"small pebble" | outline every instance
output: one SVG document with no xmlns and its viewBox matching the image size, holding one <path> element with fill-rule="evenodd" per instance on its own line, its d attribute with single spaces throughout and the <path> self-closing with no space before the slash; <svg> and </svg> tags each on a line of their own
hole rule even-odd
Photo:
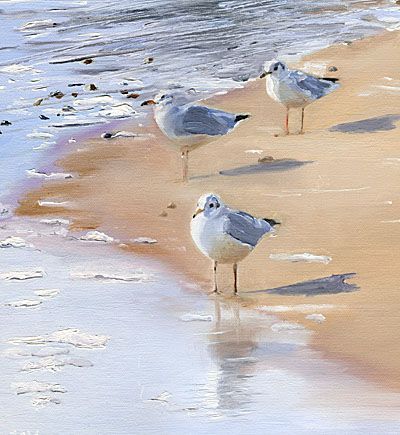
<svg viewBox="0 0 400 435">
<path fill-rule="evenodd" d="M 88 65 L 92 63 L 93 63 L 93 59 L 87 58 L 89 59 L 86 59 L 82 62 L 87 65 Z"/>
<path fill-rule="evenodd" d="M 168 215 L 169 214 L 165 211 L 164 211 L 158 216 L 163 217 L 167 217 Z"/>
<path fill-rule="evenodd" d="M 87 91 L 94 91 L 98 89 L 96 85 L 92 83 L 90 84 L 88 84 L 84 86 L 84 89 Z"/>
<path fill-rule="evenodd" d="M 120 90 L 120 93 L 124 95 L 128 94 L 130 92 L 127 90 Z"/>
<path fill-rule="evenodd" d="M 78 93 L 74 92 L 70 94 L 72 95 L 71 96 L 75 98 L 78 96 Z"/>
<path fill-rule="evenodd" d="M 135 99 L 139 97 L 140 95 L 136 93 L 132 93 L 130 94 L 129 95 L 128 93 L 127 98 L 130 98 Z"/>
<path fill-rule="evenodd" d="M 171 209 L 175 209 L 177 206 L 174 202 L 170 202 L 167 206 L 167 208 Z"/>
<path fill-rule="evenodd" d="M 266 156 L 258 159 L 258 163 L 270 163 L 274 161 L 274 158 L 271 156 Z"/>
<path fill-rule="evenodd" d="M 11 122 L 7 120 L 2 120 L 4 121 L 1 121 L 0 125 L 4 126 L 8 126 L 13 124 Z"/>
<path fill-rule="evenodd" d="M 51 95 L 48 96 L 53 97 L 59 99 L 63 98 L 64 97 L 64 93 L 60 91 L 56 91 L 49 94 Z"/>
<path fill-rule="evenodd" d="M 64 106 L 61 110 L 64 112 L 70 112 L 75 111 L 77 110 L 73 107 L 68 105 L 66 106 Z"/>
<path fill-rule="evenodd" d="M 38 117 L 42 120 L 49 120 L 50 118 L 42 114 Z"/>
<path fill-rule="evenodd" d="M 153 62 L 154 60 L 154 58 L 152 57 L 148 57 L 144 59 L 144 63 L 147 64 L 149 64 Z"/>
<path fill-rule="evenodd" d="M 33 106 L 37 106 L 41 105 L 42 101 L 43 103 L 43 98 L 40 98 L 36 100 L 33 104 Z"/>
<path fill-rule="evenodd" d="M 338 68 L 334 66 L 332 66 L 328 68 L 329 73 L 330 72 L 334 72 L 338 71 Z"/>
<path fill-rule="evenodd" d="M 112 138 L 113 134 L 112 136 L 112 133 L 107 132 L 105 133 L 104 133 L 100 136 L 104 139 L 108 139 Z"/>
</svg>

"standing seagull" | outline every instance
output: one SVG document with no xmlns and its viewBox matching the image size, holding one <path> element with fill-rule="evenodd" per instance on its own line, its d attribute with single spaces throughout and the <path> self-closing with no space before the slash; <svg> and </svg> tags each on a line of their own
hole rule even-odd
<svg viewBox="0 0 400 435">
<path fill-rule="evenodd" d="M 154 112 L 156 121 L 161 131 L 178 146 L 182 156 L 183 164 L 183 180 L 187 182 L 189 152 L 200 146 L 217 139 L 233 130 L 236 125 L 241 121 L 248 118 L 250 114 L 234 114 L 211 108 L 204 106 L 199 106 L 189 102 L 183 94 L 176 94 L 161 91 L 153 100 L 149 100 L 144 104 L 155 104 Z"/>
<path fill-rule="evenodd" d="M 330 93 L 335 90 L 340 86 L 337 82 L 338 78 L 319 78 L 297 70 L 290 70 L 283 62 L 277 61 L 272 63 L 267 62 L 264 67 L 264 71 L 260 78 L 268 76 L 266 82 L 266 91 L 271 98 L 285 106 L 287 110 L 286 114 L 285 129 L 285 133 L 289 135 L 289 112 L 290 108 L 301 108 L 302 111 L 300 135 L 304 132 L 304 113 L 305 107 L 314 101 Z"/>
<path fill-rule="evenodd" d="M 273 231 L 273 226 L 280 224 L 272 219 L 258 219 L 245 212 L 234 210 L 225 205 L 217 195 L 210 193 L 201 196 L 191 222 L 191 236 L 199 250 L 206 256 L 213 260 L 214 284 L 214 292 L 218 294 L 218 289 L 216 276 L 217 272 L 217 264 L 222 263 L 233 264 L 234 280 L 234 293 L 237 294 L 237 275 L 238 263 L 246 257 L 256 246 L 261 239 L 265 234 Z"/>
</svg>

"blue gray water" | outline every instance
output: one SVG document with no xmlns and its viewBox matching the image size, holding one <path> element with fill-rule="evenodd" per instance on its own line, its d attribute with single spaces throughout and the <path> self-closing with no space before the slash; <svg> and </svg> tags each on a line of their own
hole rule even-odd
<svg viewBox="0 0 400 435">
<path fill-rule="evenodd" d="M 188 433 L 321 434 L 400 433 L 400 396 L 354 378 L 340 365 L 328 362 L 308 347 L 310 333 L 299 325 L 287 324 L 270 315 L 245 310 L 237 304 L 210 299 L 169 273 L 162 265 L 118 253 L 113 243 L 83 241 L 63 223 L 11 218 L 1 222 L 0 233 L 0 265 L 0 410 L 0 432 L 18 434 L 165 434 Z M 85 135 L 99 135 L 127 117 L 145 123 L 145 112 L 139 104 L 161 88 L 179 86 L 196 89 L 200 97 L 242 85 L 246 79 L 256 76 L 266 58 L 297 55 L 340 41 L 349 41 L 399 24 L 399 8 L 388 2 L 326 1 L 196 1 L 118 1 L 0 0 L 0 20 L 3 38 L 0 42 L 0 118 L 13 124 L 0 126 L 0 201 L 13 207 L 22 189 L 33 185 L 27 182 L 27 169 L 53 170 L 52 161 Z M 141 95 L 136 99 L 127 99 L 121 90 Z M 99 89 L 91 91 L 78 84 L 92 83 Z M 63 98 L 48 97 L 55 90 L 65 94 Z M 0 206 L 0 218 L 8 216 Z M 34 106 L 34 101 L 44 98 L 40 105 Z M 91 58 L 90 65 L 81 61 Z"/>
<path fill-rule="evenodd" d="M 0 164 L 1 202 L 16 202 L 9 193 L 26 178 L 25 171 L 44 164 L 55 156 L 50 152 L 58 142 L 57 152 L 68 150 L 67 139 L 75 135 L 78 128 L 69 128 L 65 125 L 107 123 L 111 118 L 99 110 L 124 103 L 125 113 L 110 115 L 116 117 L 131 116 L 134 110 L 141 114 L 140 103 L 161 88 L 176 86 L 192 87 L 201 95 L 239 86 L 248 78 L 256 76 L 265 60 L 280 56 L 296 55 L 317 49 L 336 42 L 350 41 L 386 28 L 394 28 L 399 25 L 400 9 L 390 1 L 340 1 L 336 0 L 300 2 L 292 0 L 241 1 L 237 0 L 168 1 L 96 0 L 88 1 L 34 0 L 1 0 L 0 13 L 2 37 L 0 44 L 0 118 L 12 122 L 13 126 L 0 126 L 1 159 Z M 114 98 L 109 101 L 100 100 L 96 103 L 79 105 L 71 95 L 74 91 L 79 93 L 78 99 L 106 94 Z M 45 99 L 40 106 L 33 106 L 34 101 L 58 90 L 66 94 L 62 99 L 52 98 Z M 140 94 L 138 99 L 128 99 L 119 93 L 121 89 Z M 68 86 L 79 83 L 96 85 L 98 90 L 86 92 L 82 86 Z M 49 137 L 26 137 L 33 132 L 46 133 Z M 94 59 L 90 66 L 81 62 L 86 58 Z M 72 105 L 76 111 L 61 110 Z M 39 115 L 45 115 L 50 120 L 40 120 Z"/>
</svg>

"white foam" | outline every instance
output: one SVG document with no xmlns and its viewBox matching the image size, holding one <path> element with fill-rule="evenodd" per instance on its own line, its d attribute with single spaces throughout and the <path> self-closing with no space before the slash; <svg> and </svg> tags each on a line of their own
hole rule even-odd
<svg viewBox="0 0 400 435">
<path fill-rule="evenodd" d="M 30 66 L 18 64 L 13 64 L 11 65 L 5 66 L 1 68 L 0 67 L 0 71 L 1 73 L 12 74 L 20 74 L 30 72 L 38 73 L 42 71 L 38 70 L 37 70 Z"/>
<path fill-rule="evenodd" d="M 91 349 L 100 348 L 104 348 L 111 337 L 103 335 L 99 335 L 91 334 L 83 332 L 78 329 L 69 328 L 67 329 L 60 330 L 51 334 L 48 339 L 49 342 L 53 342 L 69 344 L 79 348 L 87 348 Z"/>
<path fill-rule="evenodd" d="M 72 272 L 70 277 L 81 279 L 94 279 L 107 282 L 108 281 L 114 281 L 129 282 L 142 283 L 148 281 L 151 277 L 151 275 L 147 274 L 142 271 L 135 271 L 130 274 L 126 275 L 111 273 L 91 271 L 93 272 L 88 271 L 86 272 Z"/>
<path fill-rule="evenodd" d="M 17 382 L 11 384 L 11 388 L 15 390 L 17 395 L 21 394 L 38 393 L 44 392 L 65 393 L 67 390 L 59 384 L 53 383 L 41 382 L 34 380 L 35 381 Z"/>
<path fill-rule="evenodd" d="M 146 237 L 139 237 L 139 238 L 132 239 L 134 243 L 143 244 L 153 244 L 157 243 L 157 240 L 152 238 Z"/>
<path fill-rule="evenodd" d="M 94 366 L 92 362 L 88 360 L 80 358 L 56 358 L 52 356 L 42 358 L 38 361 L 30 361 L 22 366 L 21 371 L 25 371 L 29 372 L 37 370 L 57 371 L 61 370 L 67 366 L 81 367 L 89 367 Z"/>
<path fill-rule="evenodd" d="M 40 357 L 38 358 L 43 358 L 60 355 L 66 355 L 70 352 L 68 348 L 64 347 L 54 347 L 48 346 L 50 347 L 44 347 L 40 349 L 32 351 L 31 351 L 29 356 Z"/>
<path fill-rule="evenodd" d="M 41 278 L 44 276 L 44 272 L 41 270 L 27 270 L 25 271 L 16 271 L 6 272 L 0 273 L 0 279 L 2 279 L 10 281 L 14 280 L 19 281 L 32 279 L 37 278 Z"/>
<path fill-rule="evenodd" d="M 54 218 L 56 219 L 41 219 L 40 222 L 47 225 L 56 226 L 69 225 L 70 223 L 70 221 L 66 219 L 58 218 Z"/>
<path fill-rule="evenodd" d="M 301 304 L 297 305 L 288 306 L 282 305 L 260 306 L 256 308 L 261 311 L 275 313 L 290 312 L 307 313 L 312 312 L 318 310 L 330 310 L 338 307 L 334 305 L 328 304 L 321 304 L 317 305 L 311 304 Z"/>
<path fill-rule="evenodd" d="M 102 232 L 96 231 L 89 231 L 84 235 L 80 237 L 80 240 L 87 241 L 111 243 L 114 241 L 114 238 Z"/>
<path fill-rule="evenodd" d="M 62 201 L 58 202 L 56 201 L 52 201 L 38 200 L 38 205 L 44 207 L 67 207 L 71 206 L 71 202 L 67 201 Z"/>
<path fill-rule="evenodd" d="M 31 170 L 26 170 L 26 173 L 29 178 L 34 178 L 50 180 L 69 179 L 73 178 L 73 175 L 68 173 L 49 173 L 49 174 L 42 172 L 38 171 L 35 169 L 29 169 Z"/>
<path fill-rule="evenodd" d="M 53 332 L 53 333 L 42 336 L 35 336 L 15 337 L 8 340 L 8 343 L 17 345 L 21 344 L 36 345 L 43 345 L 49 343 L 69 344 L 76 347 L 81 348 L 95 349 L 96 348 L 104 348 L 111 337 L 103 335 L 90 334 L 73 328 L 68 328 Z"/>
<path fill-rule="evenodd" d="M 53 27 L 55 21 L 51 20 L 37 20 L 35 21 L 29 22 L 25 24 L 18 29 L 22 32 L 25 32 L 38 29 L 42 29 L 46 28 Z"/>
<path fill-rule="evenodd" d="M 34 132 L 27 134 L 26 138 L 37 139 L 49 139 L 53 137 L 54 137 L 54 135 L 50 133 L 34 131 Z"/>
<path fill-rule="evenodd" d="M 254 154 L 259 154 L 259 155 L 263 153 L 263 150 L 253 149 L 248 149 L 250 150 L 246 150 L 245 153 Z"/>
<path fill-rule="evenodd" d="M 326 318 L 323 314 L 317 313 L 312 313 L 314 314 L 310 314 L 305 317 L 308 320 L 310 320 L 316 323 L 323 323 L 326 319 Z"/>
<path fill-rule="evenodd" d="M 93 108 L 98 105 L 106 105 L 114 101 L 112 97 L 108 95 L 101 95 L 99 96 L 90 98 L 82 99 L 77 99 L 72 102 L 73 106 L 79 106 L 86 109 L 91 108 Z"/>
<path fill-rule="evenodd" d="M 32 248 L 33 246 L 20 237 L 10 236 L 5 239 L 0 241 L 0 248 L 8 248 L 12 247 L 15 248 L 23 248 L 27 247 Z"/>
<path fill-rule="evenodd" d="M 2 356 L 13 359 L 17 359 L 30 357 L 45 358 L 57 356 L 62 355 L 66 355 L 69 353 L 69 349 L 65 347 L 55 347 L 48 346 L 35 350 L 28 350 L 20 348 L 10 348 L 6 349 L 2 352 Z"/>
<path fill-rule="evenodd" d="M 39 289 L 34 291 L 34 293 L 38 296 L 44 298 L 50 298 L 54 297 L 60 293 L 60 290 L 58 289 Z"/>
<path fill-rule="evenodd" d="M 39 150 L 47 149 L 48 148 L 52 145 L 56 144 L 56 142 L 52 141 L 54 142 L 45 142 L 37 146 L 32 148 L 32 149 L 36 151 Z"/>
<path fill-rule="evenodd" d="M 332 258 L 328 256 L 316 255 L 308 253 L 289 254 L 285 253 L 278 254 L 270 254 L 269 258 L 273 260 L 280 261 L 303 262 L 314 262 L 318 263 L 329 264 L 332 260 Z"/>
<path fill-rule="evenodd" d="M 39 300 L 35 300 L 23 299 L 25 300 L 21 300 L 7 303 L 5 305 L 19 308 L 22 307 L 35 307 L 41 304 L 43 302 Z"/>
<path fill-rule="evenodd" d="M 98 116 L 100 116 L 106 118 L 117 119 L 130 117 L 137 114 L 137 113 L 130 104 L 126 103 L 116 105 L 112 106 L 107 106 L 102 109 L 98 112 Z"/>
<path fill-rule="evenodd" d="M 32 406 L 40 408 L 44 407 L 50 404 L 61 404 L 61 400 L 55 397 L 49 396 L 45 396 L 41 395 L 36 397 L 32 399 L 31 404 L 32 402 Z M 25 435 L 25 431 L 23 434 Z"/>
<path fill-rule="evenodd" d="M 209 322 L 213 321 L 213 316 L 208 314 L 200 313 L 186 313 L 180 317 L 180 320 L 185 322 L 200 321 L 204 321 Z"/>
<path fill-rule="evenodd" d="M 291 322 L 285 321 L 275 323 L 271 326 L 271 330 L 275 332 L 286 331 L 298 331 L 305 330 L 304 326 L 298 323 Z"/>
</svg>

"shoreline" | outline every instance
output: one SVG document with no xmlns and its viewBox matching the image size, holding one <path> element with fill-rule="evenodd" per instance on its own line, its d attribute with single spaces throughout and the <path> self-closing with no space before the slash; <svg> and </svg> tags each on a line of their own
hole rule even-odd
<svg viewBox="0 0 400 435">
<path fill-rule="evenodd" d="M 323 305 L 332 304 L 336 307 L 325 313 L 326 321 L 318 325 L 293 312 L 278 314 L 285 318 L 298 320 L 314 331 L 313 345 L 331 358 L 348 361 L 353 372 L 397 389 L 400 385 L 400 357 L 393 345 L 396 341 L 395 305 L 398 301 L 394 288 L 396 281 L 395 265 L 399 255 L 389 248 L 400 236 L 393 223 L 387 223 L 372 246 L 371 222 L 395 221 L 400 215 L 395 183 L 387 183 L 396 178 L 395 164 L 396 154 L 396 119 L 385 119 L 396 114 L 398 92 L 387 89 L 391 81 L 400 79 L 396 74 L 400 63 L 395 53 L 400 40 L 400 32 L 384 32 L 377 36 L 366 38 L 347 45 L 335 45 L 304 57 L 298 66 L 322 62 L 329 66 L 337 66 L 342 88 L 306 109 L 306 134 L 302 136 L 274 137 L 281 132 L 284 110 L 266 97 L 263 81 L 258 80 L 224 95 L 211 98 L 207 104 L 230 111 L 244 111 L 252 114 L 251 120 L 238 127 L 232 134 L 191 153 L 190 180 L 187 186 L 176 182 L 179 176 L 179 158 L 152 122 L 148 128 L 138 129 L 135 125 L 135 132 L 155 134 L 151 139 L 86 140 L 82 150 L 65 156 L 56 164 L 66 171 L 77 173 L 80 177 L 62 182 L 44 182 L 42 187 L 28 193 L 21 200 L 16 215 L 41 216 L 53 215 L 72 218 L 74 230 L 101 229 L 121 240 L 125 251 L 153 257 L 170 265 L 178 276 L 188 277 L 206 290 L 211 279 L 211 265 L 193 247 L 188 230 L 191 215 L 199 195 L 210 190 L 217 190 L 226 202 L 256 215 L 278 218 L 283 223 L 276 237 L 264 240 L 239 269 L 242 302 L 247 306 L 274 305 L 295 306 L 301 304 Z M 358 284 L 360 291 L 310 297 L 270 295 L 246 296 L 246 290 L 270 289 L 332 275 L 355 272 L 357 276 L 351 281 Z M 328 264 L 274 261 L 269 258 L 270 254 L 305 252 L 333 258 Z M 385 116 L 381 131 L 347 132 L 340 130 L 340 125 Z M 246 173 L 234 170 L 258 165 L 257 158 L 270 156 L 292 164 L 279 171 L 268 168 Z M 36 201 L 46 199 L 73 200 L 74 209 L 40 207 Z M 229 297 L 230 270 L 223 268 L 220 278 L 223 289 Z M 128 241 L 137 237 L 151 237 L 159 241 L 154 245 L 138 245 Z M 380 286 L 383 299 L 377 307 L 373 289 Z M 369 264 L 387 273 L 378 277 L 370 269 Z M 375 129 L 374 122 L 359 128 Z M 246 152 L 251 149 L 263 151 L 260 155 Z M 177 208 L 166 207 L 173 201 Z M 335 125 L 339 130 L 329 131 Z M 218 175 L 221 170 L 227 175 Z"/>
</svg>

